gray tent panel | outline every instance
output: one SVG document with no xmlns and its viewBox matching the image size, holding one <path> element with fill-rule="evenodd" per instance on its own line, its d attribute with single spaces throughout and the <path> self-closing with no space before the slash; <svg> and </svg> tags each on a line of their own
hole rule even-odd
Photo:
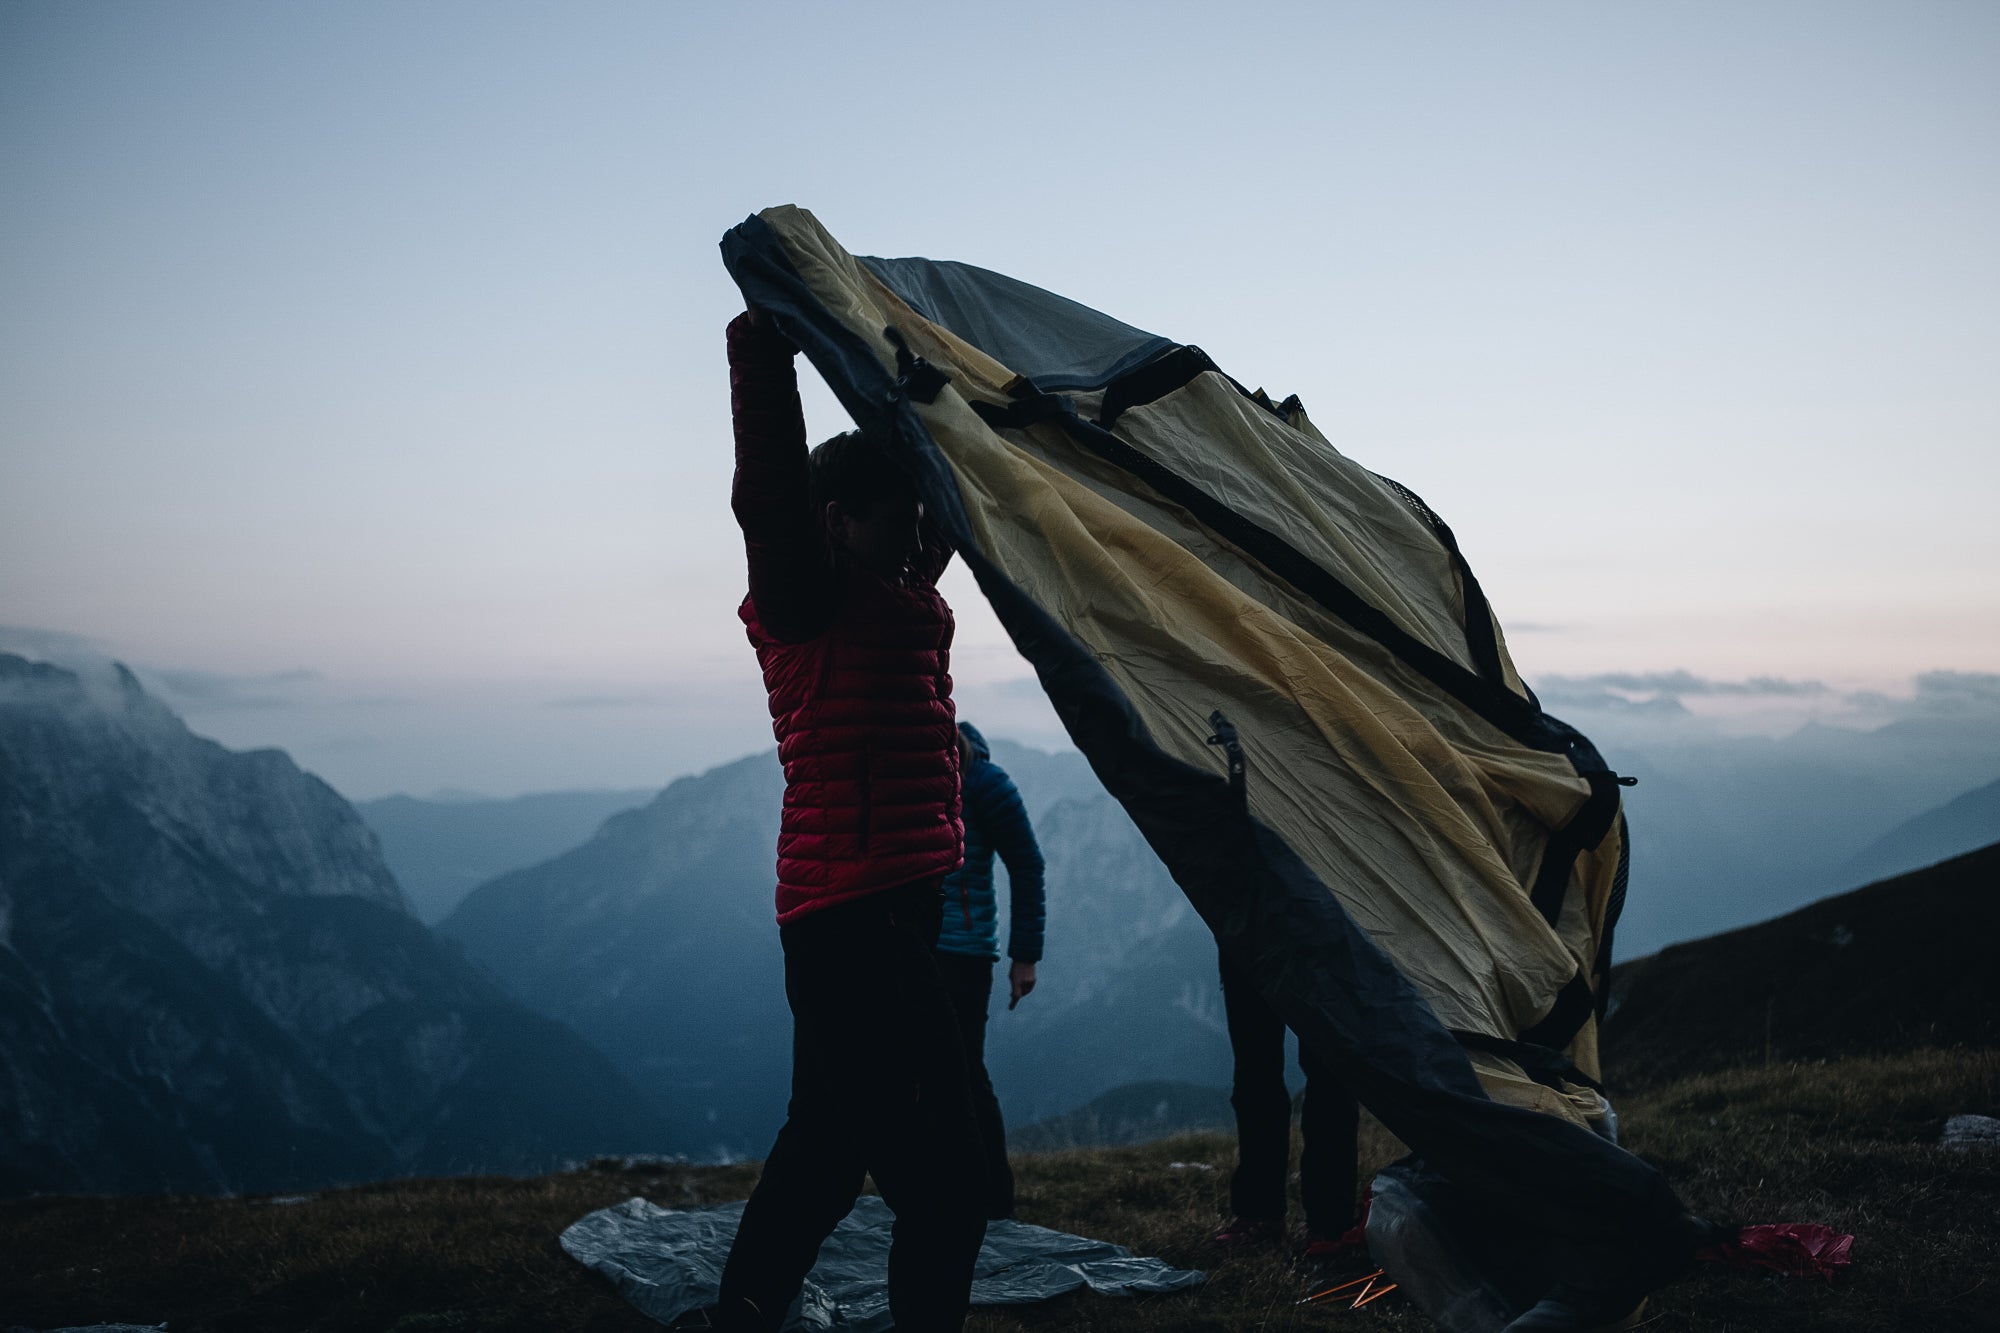
<svg viewBox="0 0 2000 1333">
<path fill-rule="evenodd" d="M 1100 387 L 1176 346 L 1170 340 L 1133 327 L 1089 307 L 999 273 L 951 260 L 855 257 L 910 306 L 935 323 L 948 328 L 996 360 L 1011 367 L 1044 392 Z"/>
<path fill-rule="evenodd" d="M 585 1216 L 562 1233 L 561 1246 L 574 1258 L 602 1274 L 638 1309 L 665 1324 L 716 1302 L 721 1272 L 742 1213 L 742 1201 L 688 1210 L 667 1209 L 635 1198 Z M 1135 1257 L 1123 1247 L 1014 1221 L 989 1221 L 974 1273 L 971 1301 L 974 1306 L 1033 1304 L 1082 1287 L 1110 1296 L 1176 1292 L 1204 1282 L 1200 1271 L 1174 1269 L 1157 1259 Z M 878 1196 L 863 1196 L 823 1245 L 786 1328 L 866 1333 L 891 1327 L 885 1286 L 893 1213 Z"/>
</svg>

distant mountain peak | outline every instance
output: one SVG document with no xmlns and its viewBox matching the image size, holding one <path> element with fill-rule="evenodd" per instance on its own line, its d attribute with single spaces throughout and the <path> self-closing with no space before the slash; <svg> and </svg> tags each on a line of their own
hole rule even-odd
<svg viewBox="0 0 2000 1333">
<path fill-rule="evenodd" d="M 81 673 L 0 654 L 0 940 L 7 981 L 0 995 L 0 1194 L 53 1190 L 274 1190 L 420 1171 L 540 1169 L 583 1153 L 655 1147 L 660 1129 L 652 1109 L 606 1060 L 572 1033 L 509 1002 L 491 982 L 412 919 L 374 835 L 340 796 L 277 749 L 236 753 L 194 734 L 125 667 Z"/>
<path fill-rule="evenodd" d="M 1861 884 L 1930 865 L 2000 840 L 2000 780 L 1995 780 L 1903 822 L 1847 861 L 1840 875 L 1847 883 Z"/>
<path fill-rule="evenodd" d="M 0 653 L 0 760 L 21 775 L 35 774 L 33 795 L 42 812 L 37 841 L 66 837 L 65 852 L 81 865 L 95 865 L 112 853 L 94 833 L 111 809 L 123 809 L 230 876 L 249 894 L 312 897 L 352 895 L 407 913 L 409 904 L 381 857 L 376 836 L 324 781 L 303 771 L 280 749 L 233 751 L 193 733 L 173 710 L 148 693 L 131 669 L 114 662 L 107 672 L 88 674 Z"/>
</svg>

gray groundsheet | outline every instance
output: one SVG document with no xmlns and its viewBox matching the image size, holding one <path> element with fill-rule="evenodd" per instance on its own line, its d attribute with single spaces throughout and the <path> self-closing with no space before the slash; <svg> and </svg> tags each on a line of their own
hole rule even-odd
<svg viewBox="0 0 2000 1333">
<path fill-rule="evenodd" d="M 634 1198 L 585 1216 L 561 1233 L 561 1245 L 574 1259 L 605 1275 L 633 1306 L 666 1325 L 716 1302 L 720 1275 L 742 1211 L 742 1201 L 679 1211 Z M 975 1270 L 972 1305 L 1033 1304 L 1084 1286 L 1104 1296 L 1175 1292 L 1203 1283 L 1203 1272 L 1173 1269 L 1158 1259 L 1134 1257 L 1126 1248 L 1015 1221 L 989 1222 Z M 879 1197 L 863 1196 L 823 1246 L 786 1328 L 870 1333 L 891 1327 L 885 1285 L 892 1213 Z"/>
</svg>

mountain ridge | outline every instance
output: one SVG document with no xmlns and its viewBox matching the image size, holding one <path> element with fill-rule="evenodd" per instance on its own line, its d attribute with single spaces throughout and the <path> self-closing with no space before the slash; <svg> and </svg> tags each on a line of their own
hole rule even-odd
<svg viewBox="0 0 2000 1333">
<path fill-rule="evenodd" d="M 1991 942 L 2000 935 L 2000 842 L 1928 867 L 1829 897 L 1765 922 L 1674 946 L 1615 967 L 1602 1043 L 1607 1076 L 1619 1087 L 1642 1087 L 1715 1069 L 1943 1047 L 2000 1047 L 2000 971 L 1991 966 Z"/>
<path fill-rule="evenodd" d="M 463 799 L 421 798 L 400 794 L 355 804 L 358 812 L 380 840 L 384 857 L 420 918 L 428 925 L 437 925 L 478 885 L 515 869 L 547 860 L 589 839 L 609 816 L 651 802 L 660 789 L 606 789 L 535 792 L 509 798 L 470 797 Z"/>
<path fill-rule="evenodd" d="M 1949 859 L 1970 849 L 2000 840 L 2000 780 L 1996 780 L 1904 821 L 1850 858 L 1841 869 L 1845 882 L 1859 885 Z"/>
<path fill-rule="evenodd" d="M 673 1149 L 704 1160 L 762 1153 L 782 1120 L 789 1084 L 791 1017 L 785 1002 L 772 890 L 783 775 L 773 750 L 672 783 L 645 807 L 612 817 L 589 841 L 541 865 L 510 872 L 478 888 L 438 927 L 526 1004 L 576 1027 L 675 1112 Z M 1069 1111 L 1120 1084 L 1165 1077 L 1214 1084 L 1228 1079 L 1229 1057 L 1211 936 L 1129 819 L 1074 752 L 1048 754 L 996 739 L 993 758 L 1016 780 L 1048 859 L 1047 946 L 1036 991 L 1011 1012 L 997 997 L 988 1017 L 987 1063 L 1009 1119 L 1023 1124 Z"/>
<path fill-rule="evenodd" d="M 274 750 L 236 754 L 193 734 L 122 669 L 99 680 L 0 654 L 0 1088 L 0 1192 L 159 1189 L 214 1191 L 299 1188 L 420 1171 L 538 1170 L 589 1151 L 651 1148 L 658 1142 L 658 1115 L 605 1058 L 562 1027 L 519 1006 L 415 920 L 364 822 L 333 790 Z"/>
</svg>

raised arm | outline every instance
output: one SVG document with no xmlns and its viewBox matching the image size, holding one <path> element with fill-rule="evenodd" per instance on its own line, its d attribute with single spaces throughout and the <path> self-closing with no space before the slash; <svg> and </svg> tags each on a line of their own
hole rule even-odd
<svg viewBox="0 0 2000 1333">
<path fill-rule="evenodd" d="M 730 376 L 736 464 L 732 490 L 732 509 L 745 537 L 751 601 L 765 629 L 782 641 L 803 642 L 826 630 L 833 611 L 832 571 L 826 544 L 810 504 L 805 426 L 793 361 L 797 348 L 767 319 L 747 312 L 731 322 L 726 331 Z"/>
</svg>

